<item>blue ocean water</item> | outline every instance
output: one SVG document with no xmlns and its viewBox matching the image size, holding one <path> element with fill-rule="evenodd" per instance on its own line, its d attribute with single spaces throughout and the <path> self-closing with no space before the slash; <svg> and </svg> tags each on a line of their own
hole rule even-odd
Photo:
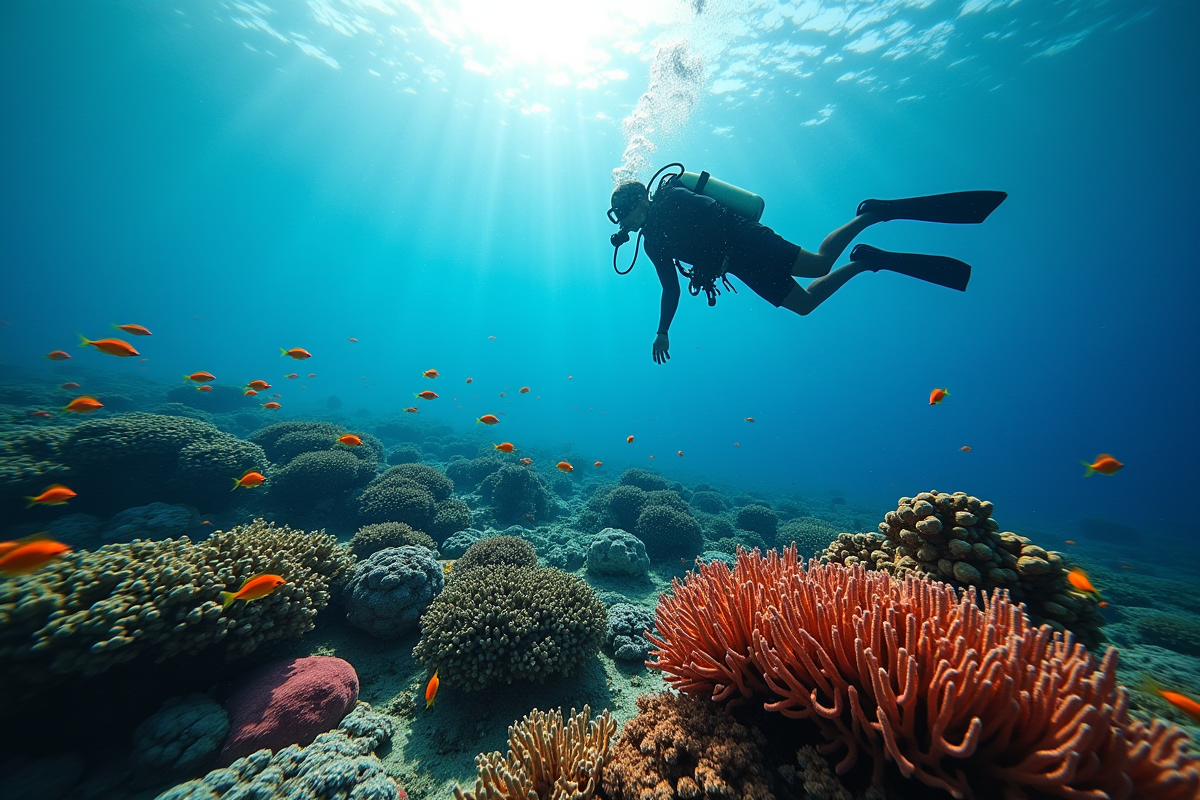
<svg viewBox="0 0 1200 800">
<path fill-rule="evenodd" d="M 421 415 L 467 430 L 482 413 L 504 414 L 497 437 L 611 471 L 649 465 L 673 478 L 776 492 L 834 493 L 883 507 L 920 490 L 966 491 L 995 502 L 1000 520 L 1071 536 L 1081 518 L 1103 517 L 1188 544 L 1195 514 L 1200 274 L 1196 256 L 1200 56 L 1193 44 L 1200 14 L 1194 2 L 893 2 L 693 3 L 197 2 L 6 3 L 0 11 L 5 120 L 0 129 L 0 363 L 57 378 L 46 351 L 69 349 L 80 366 L 166 380 L 200 369 L 233 386 L 259 376 L 282 386 L 280 419 L 324 411 L 329 396 L 382 417 L 419 402 Z M 764 224 L 811 250 L 864 199 L 980 188 L 1005 189 L 1010 199 L 981 227 L 891 221 L 858 239 L 884 248 L 953 255 L 975 266 L 965 295 L 892 274 L 861 275 L 806 319 L 773 308 L 744 287 L 712 308 L 685 294 L 671 332 L 670 364 L 651 362 L 660 288 L 644 254 L 630 276 L 614 275 L 604 211 L 631 131 L 648 137 L 642 151 L 654 167 L 677 160 L 764 196 Z M 658 87 L 651 118 L 624 125 L 647 90 L 655 52 L 682 42 L 702 66 L 698 79 Z M 152 328 L 140 362 L 77 349 L 76 333 L 99 339 L 127 321 Z M 1110 452 L 1127 465 L 1117 476 L 1084 478 L 1081 462 Z M 314 357 L 300 364 L 279 357 L 279 347 L 306 347 Z M 950 398 L 931 408 L 932 388 L 948 387 Z M 433 387 L 441 398 L 417 402 L 411 393 Z"/>
</svg>

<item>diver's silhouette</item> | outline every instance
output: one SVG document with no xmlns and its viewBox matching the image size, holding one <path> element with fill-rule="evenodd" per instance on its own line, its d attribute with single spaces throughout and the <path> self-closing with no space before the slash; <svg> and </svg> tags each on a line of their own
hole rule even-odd
<svg viewBox="0 0 1200 800">
<path fill-rule="evenodd" d="M 849 264 L 833 271 L 834 262 L 857 235 L 874 223 L 898 219 L 964 224 L 981 223 L 1008 195 L 997 191 L 970 191 L 895 200 L 863 200 L 854 219 L 827 235 L 815 254 L 788 241 L 757 221 L 764 205 L 760 197 L 711 178 L 707 173 L 686 173 L 680 164 L 672 164 L 654 175 L 676 166 L 681 172 L 666 174 L 652 197 L 646 184 L 636 181 L 623 183 L 613 191 L 608 216 L 621 230 L 609 239 L 617 249 L 637 230 L 662 284 L 659 326 L 652 351 L 656 364 L 670 359 L 668 332 L 681 294 L 676 270 L 689 280 L 690 294 L 705 293 L 711 306 L 720 292 L 717 282 L 733 290 L 725 274 L 735 275 L 768 302 L 806 316 L 854 276 L 866 271 L 888 270 L 965 292 L 972 268 L 962 261 L 942 256 L 888 252 L 861 243 L 853 248 Z M 794 277 L 815 278 L 807 287 L 800 287 Z"/>
</svg>

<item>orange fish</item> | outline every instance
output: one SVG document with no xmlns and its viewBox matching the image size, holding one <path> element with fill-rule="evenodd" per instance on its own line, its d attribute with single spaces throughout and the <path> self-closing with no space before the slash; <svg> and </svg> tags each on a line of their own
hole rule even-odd
<svg viewBox="0 0 1200 800">
<path fill-rule="evenodd" d="M 424 399 L 429 400 L 438 398 L 437 394 L 430 390 L 425 390 L 419 393 L 414 393 L 414 396 Z"/>
<path fill-rule="evenodd" d="M 20 543 L 0 556 L 0 575 L 11 577 L 28 574 L 70 551 L 70 546 L 48 539 L 40 538 L 24 544 Z"/>
<path fill-rule="evenodd" d="M 960 448 L 960 451 L 965 453 L 967 452 L 971 452 L 972 448 L 968 445 L 965 445 Z"/>
<path fill-rule="evenodd" d="M 565 473 L 570 473 L 574 470 L 573 466 L 569 463 L 565 461 L 560 461 L 556 466 L 556 468 Z"/>
<path fill-rule="evenodd" d="M 633 443 L 634 439 L 634 435 L 631 435 L 627 436 L 627 443 Z"/>
<path fill-rule="evenodd" d="M 298 373 L 292 373 L 284 376 L 287 379 L 298 379 L 299 376 Z"/>
<path fill-rule="evenodd" d="M 1077 567 L 1070 570 L 1067 576 L 1070 583 L 1074 588 L 1082 592 L 1093 594 L 1099 594 L 1093 585 L 1085 572 L 1081 569 Z"/>
<path fill-rule="evenodd" d="M 201 383 L 211 382 L 215 380 L 215 376 L 210 373 L 201 371 L 184 376 L 186 382 L 191 381 Z"/>
<path fill-rule="evenodd" d="M 519 463 L 527 466 L 533 464 L 532 459 L 528 457 L 523 458 L 519 459 Z"/>
<path fill-rule="evenodd" d="M 1125 465 L 1109 454 L 1100 454 L 1093 463 L 1079 462 L 1088 468 L 1084 476 L 1085 478 L 1097 473 L 1105 475 L 1113 475 Z"/>
<path fill-rule="evenodd" d="M 58 361 L 67 360 L 71 358 L 69 354 L 61 350 L 55 350 L 45 355 L 45 358 L 54 361 Z"/>
<path fill-rule="evenodd" d="M 289 350 L 281 348 L 281 355 L 286 355 L 298 360 L 304 360 L 312 357 L 311 353 L 302 348 L 293 348 Z"/>
<path fill-rule="evenodd" d="M 196 387 L 197 391 L 205 392 L 209 392 L 213 391 L 213 387 L 208 385 L 203 385 Z"/>
<path fill-rule="evenodd" d="M 151 331 L 143 326 L 134 324 L 116 325 L 114 323 L 113 327 L 121 330 L 133 335 L 144 336 L 148 336 L 152 335 Z"/>
<path fill-rule="evenodd" d="M 80 396 L 65 406 L 65 410 L 77 413 L 91 413 L 103 407 L 103 404 L 91 396 Z"/>
<path fill-rule="evenodd" d="M 281 404 L 277 402 L 272 401 L 262 405 L 262 408 L 267 409 L 276 409 L 281 408 Z"/>
<path fill-rule="evenodd" d="M 679 457 L 683 457 L 684 454 L 682 450 L 678 450 L 677 453 L 677 454 Z"/>
<path fill-rule="evenodd" d="M 228 609 L 236 600 L 252 601 L 268 596 L 288 581 L 278 575 L 270 574 L 259 574 L 248 579 L 237 593 L 225 592 L 220 593 L 223 611 Z"/>
<path fill-rule="evenodd" d="M 261 473 L 252 469 L 246 471 L 241 478 L 233 479 L 235 485 L 231 491 L 235 491 L 238 488 L 255 488 L 262 485 L 266 479 Z"/>
<path fill-rule="evenodd" d="M 519 393 L 522 393 L 520 394 L 529 393 L 531 389 L 527 386 L 519 388 Z"/>
<path fill-rule="evenodd" d="M 510 442 L 505 442 L 494 445 L 494 449 L 506 453 L 512 453 L 515 449 L 513 444 Z"/>
<path fill-rule="evenodd" d="M 466 385 L 467 384 L 471 384 L 473 382 L 473 378 L 469 377 L 465 380 Z"/>
<path fill-rule="evenodd" d="M 112 339 L 90 340 L 80 334 L 82 346 L 93 346 L 98 350 L 103 353 L 120 357 L 131 357 L 140 355 L 141 354 L 128 343 L 122 340 L 113 338 Z"/>
<path fill-rule="evenodd" d="M 751 423 L 755 422 L 755 418 L 751 417 L 745 417 L 744 420 Z"/>
<path fill-rule="evenodd" d="M 309 378 L 315 378 L 317 374 L 313 373 L 308 373 L 307 376 Z"/>
<path fill-rule="evenodd" d="M 432 379 L 439 377 L 439 372 L 435 369 L 430 369 L 423 372 L 423 376 L 427 378 Z"/>
<path fill-rule="evenodd" d="M 595 461 L 593 465 L 595 467 L 602 467 L 603 465 L 601 461 Z"/>
<path fill-rule="evenodd" d="M 364 444 L 359 436 L 352 434 L 346 434 L 338 437 L 338 442 L 339 442 L 345 445 L 355 447 Z"/>
<path fill-rule="evenodd" d="M 929 398 L 929 405 L 935 405 L 941 403 L 949 394 L 948 389 L 942 388 L 936 388 L 931 391 Z"/>
<path fill-rule="evenodd" d="M 263 380 L 252 380 L 247 385 L 248 387 L 257 391 L 263 391 L 271 387 L 272 385 Z"/>
<path fill-rule="evenodd" d="M 440 683 L 438 676 L 438 669 L 434 673 L 427 685 L 425 692 L 426 708 L 430 708 L 434 702 Z"/>
<path fill-rule="evenodd" d="M 49 418 L 53 417 L 53 414 L 47 411 L 43 410 L 28 411 L 28 415 L 32 417 L 45 418 Z"/>
<path fill-rule="evenodd" d="M 490 425 L 498 424 L 499 420 L 495 415 L 490 414 L 486 414 L 477 419 L 477 423 L 481 423 L 485 424 Z"/>
<path fill-rule="evenodd" d="M 403 410 L 408 413 L 418 413 L 419 409 L 416 407 L 408 407 Z"/>
<path fill-rule="evenodd" d="M 357 343 L 358 341 L 359 340 L 355 337 L 348 337 L 347 340 L 348 342 Z"/>
<path fill-rule="evenodd" d="M 1074 540 L 1065 540 L 1065 544 L 1069 546 L 1074 546 L 1078 543 Z"/>
<path fill-rule="evenodd" d="M 67 390 L 76 389 L 80 388 L 80 385 L 74 382 L 68 382 L 63 384 L 58 387 L 60 389 Z"/>
<path fill-rule="evenodd" d="M 60 484 L 54 484 L 48 488 L 38 496 L 27 496 L 25 499 L 29 501 L 26 508 L 31 508 L 35 505 L 64 505 L 71 499 L 77 496 L 76 492 Z"/>
<path fill-rule="evenodd" d="M 1143 691 L 1157 694 L 1173 706 L 1196 722 L 1200 724 L 1200 702 L 1186 695 L 1177 692 L 1166 690 L 1155 680 L 1149 676 L 1145 676 L 1140 687 Z"/>
<path fill-rule="evenodd" d="M 47 532 L 40 532 L 15 540 L 0 542 L 0 557 L 20 547 L 36 541 L 44 541 L 48 539 Z"/>
<path fill-rule="evenodd" d="M 258 394 L 258 392 L 251 388 L 247 388 L 244 392 L 244 396 L 254 396 Z"/>
</svg>

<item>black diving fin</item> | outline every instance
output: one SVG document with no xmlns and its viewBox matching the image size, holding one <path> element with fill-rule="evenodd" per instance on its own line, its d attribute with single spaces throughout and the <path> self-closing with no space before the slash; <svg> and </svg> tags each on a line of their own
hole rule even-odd
<svg viewBox="0 0 1200 800">
<path fill-rule="evenodd" d="M 1007 197 L 1007 193 L 999 191 L 965 191 L 893 200 L 868 199 L 859 204 L 857 214 L 878 213 L 885 221 L 900 219 L 958 224 L 981 224 Z"/>
<path fill-rule="evenodd" d="M 960 291 L 966 290 L 971 274 L 971 266 L 959 260 L 943 256 L 889 252 L 864 244 L 858 244 L 851 250 L 850 261 L 863 263 L 875 272 L 882 269 L 905 275 Z"/>
</svg>

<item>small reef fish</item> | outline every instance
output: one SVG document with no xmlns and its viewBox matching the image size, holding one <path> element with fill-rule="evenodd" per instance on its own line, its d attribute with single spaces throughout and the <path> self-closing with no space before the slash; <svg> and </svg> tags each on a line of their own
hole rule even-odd
<svg viewBox="0 0 1200 800">
<path fill-rule="evenodd" d="M 564 461 L 560 461 L 556 466 L 556 468 L 565 473 L 570 473 L 574 471 L 574 467 L 568 462 Z"/>
<path fill-rule="evenodd" d="M 495 415 L 489 414 L 485 414 L 476 420 L 477 423 L 481 423 L 489 425 L 493 425 L 498 424 L 499 420 Z"/>
<path fill-rule="evenodd" d="M 51 562 L 70 550 L 70 546 L 48 539 L 41 538 L 25 543 L 19 542 L 0 557 L 0 575 L 11 577 L 28 574 Z"/>
<path fill-rule="evenodd" d="M 439 377 L 439 372 L 435 369 L 429 369 L 422 373 L 423 377 L 427 378 L 432 379 Z"/>
<path fill-rule="evenodd" d="M 683 457 L 684 454 L 682 450 L 678 450 L 677 453 L 677 454 L 679 457 Z"/>
<path fill-rule="evenodd" d="M 298 373 L 292 373 L 290 374 L 286 374 L 284 377 L 287 379 L 298 379 L 299 377 Z"/>
<path fill-rule="evenodd" d="M 443 564 L 444 575 L 447 575 L 451 573 L 454 562 L 454 560 L 449 560 Z"/>
<path fill-rule="evenodd" d="M 272 401 L 262 405 L 262 408 L 267 409 L 276 409 L 281 408 L 281 404 L 277 402 Z"/>
<path fill-rule="evenodd" d="M 740 448 L 740 443 L 738 442 L 734 442 L 734 447 L 739 448 Z"/>
<path fill-rule="evenodd" d="M 132 335 L 143 336 L 151 336 L 152 332 L 143 326 L 134 324 L 129 324 L 119 325 L 113 324 L 113 328 L 121 330 Z"/>
<path fill-rule="evenodd" d="M 519 459 L 519 463 L 523 465 L 528 466 L 532 464 L 534 460 L 528 457 L 524 457 Z"/>
<path fill-rule="evenodd" d="M 209 392 L 213 391 L 213 387 L 208 385 L 203 385 L 196 387 L 197 391 L 205 392 Z"/>
<path fill-rule="evenodd" d="M 304 360 L 312 357 L 310 352 L 302 348 L 297 348 L 287 349 L 281 348 L 281 355 L 285 355 L 298 360 Z"/>
<path fill-rule="evenodd" d="M 436 670 L 429 681 L 425 690 L 425 694 L 426 708 L 428 709 L 433 705 L 440 683 L 438 676 L 438 670 Z"/>
<path fill-rule="evenodd" d="M 1189 717 L 1195 722 L 1200 723 L 1200 702 L 1184 694 L 1164 689 L 1155 679 L 1149 676 L 1145 676 L 1139 688 L 1144 692 L 1157 694 L 1173 706 Z"/>
<path fill-rule="evenodd" d="M 593 465 L 595 467 L 602 467 L 603 465 L 601 461 L 595 461 Z"/>
<path fill-rule="evenodd" d="M 252 388 L 248 388 L 243 392 L 244 396 L 254 396 L 258 394 L 256 390 Z"/>
<path fill-rule="evenodd" d="M 89 396 L 81 396 L 68 403 L 64 408 L 68 411 L 85 414 L 93 412 L 104 407 L 96 398 Z"/>
<path fill-rule="evenodd" d="M 497 337 L 493 335 L 489 335 L 488 338 L 490 340 L 496 340 Z"/>
<path fill-rule="evenodd" d="M 68 390 L 76 389 L 80 388 L 80 384 L 73 382 L 68 382 L 63 384 L 58 387 L 59 389 Z"/>
<path fill-rule="evenodd" d="M 45 355 L 45 358 L 54 361 L 58 361 L 67 360 L 71 358 L 69 354 L 61 350 L 55 350 Z"/>
<path fill-rule="evenodd" d="M 43 410 L 28 411 L 28 416 L 42 418 L 49 418 L 53 417 L 53 413 Z"/>
<path fill-rule="evenodd" d="M 510 442 L 502 442 L 504 443 L 494 444 L 494 449 L 504 453 L 512 453 L 515 449 L 514 445 Z"/>
<path fill-rule="evenodd" d="M 271 594 L 279 587 L 285 584 L 286 580 L 279 575 L 269 574 L 259 574 L 248 579 L 237 593 L 221 592 L 222 611 L 226 610 L 237 600 L 251 601 L 263 598 Z"/>
<path fill-rule="evenodd" d="M 200 371 L 184 376 L 184 383 L 188 382 L 207 383 L 215 380 L 215 376 L 207 372 Z"/>
<path fill-rule="evenodd" d="M 525 394 L 530 392 L 530 388 L 528 386 L 524 386 L 519 389 L 519 393 L 521 394 Z"/>
<path fill-rule="evenodd" d="M 506 396 L 506 393 L 504 392 L 500 392 L 499 395 L 502 398 Z"/>
<path fill-rule="evenodd" d="M 273 398 L 281 398 L 282 396 L 282 395 L 277 393 L 272 395 Z"/>
<path fill-rule="evenodd" d="M 1101 454 L 1096 457 L 1095 461 L 1089 464 L 1088 462 L 1079 462 L 1087 468 L 1084 477 L 1088 477 L 1094 474 L 1112 475 L 1123 468 L 1124 464 L 1109 454 Z"/>
<path fill-rule="evenodd" d="M 138 356 L 141 354 L 128 343 L 122 340 L 113 338 L 109 339 L 90 340 L 80 334 L 82 346 L 92 346 L 103 353 L 119 357 L 129 357 Z"/>
<path fill-rule="evenodd" d="M 567 378 L 567 380 L 573 380 L 573 375 L 568 375 Z"/>
<path fill-rule="evenodd" d="M 935 405 L 941 403 L 949 394 L 948 389 L 944 388 L 936 388 L 931 391 L 929 398 L 929 405 Z"/>
<path fill-rule="evenodd" d="M 439 398 L 437 394 L 430 390 L 425 390 L 419 393 L 414 393 L 414 396 L 420 398 L 428 400 Z"/>
<path fill-rule="evenodd" d="M 1065 544 L 1069 546 L 1074 546 L 1078 543 L 1074 540 L 1068 540 L 1065 540 Z"/>
<path fill-rule="evenodd" d="M 1082 592 L 1095 595 L 1099 594 L 1087 575 L 1082 569 L 1076 567 L 1069 571 L 1067 577 L 1070 584 L 1076 589 Z"/>
<path fill-rule="evenodd" d="M 363 445 L 362 439 L 358 436 L 353 434 L 346 434 L 338 437 L 338 442 L 345 445 L 355 447 Z"/>
<path fill-rule="evenodd" d="M 247 385 L 248 387 L 257 391 L 263 391 L 271 387 L 271 384 L 263 380 L 252 380 Z"/>
<path fill-rule="evenodd" d="M 746 417 L 745 416 L 744 421 L 751 423 L 755 423 L 755 418 L 751 417 Z"/>
<path fill-rule="evenodd" d="M 315 378 L 317 374 L 313 373 L 308 373 L 307 376 L 309 378 Z"/>
<path fill-rule="evenodd" d="M 416 407 L 408 407 L 403 410 L 407 413 L 419 413 L 419 409 Z"/>
<path fill-rule="evenodd" d="M 972 450 L 972 449 L 969 445 L 965 445 L 960 448 L 960 451 L 965 453 L 973 451 Z"/>
<path fill-rule="evenodd" d="M 26 508 L 31 508 L 35 505 L 64 505 L 71 499 L 77 496 L 77 493 L 65 486 L 60 484 L 54 484 L 37 496 L 27 496 L 25 499 L 29 501 Z"/>
<path fill-rule="evenodd" d="M 634 435 L 630 435 L 626 438 L 627 443 L 633 443 L 634 439 Z"/>
<path fill-rule="evenodd" d="M 47 532 L 40 532 L 15 540 L 0 542 L 0 557 L 20 547 L 36 541 L 43 541 L 49 538 Z"/>
<path fill-rule="evenodd" d="M 467 384 L 471 384 L 473 382 L 473 378 L 469 377 L 465 380 L 466 385 Z"/>
<path fill-rule="evenodd" d="M 234 487 L 230 491 L 234 491 L 238 488 L 254 488 L 262 485 L 266 479 L 264 475 L 254 470 L 247 470 L 241 478 L 234 478 Z"/>
<path fill-rule="evenodd" d="M 356 337 L 348 337 L 346 340 L 349 342 L 356 343 L 359 341 Z"/>
</svg>

